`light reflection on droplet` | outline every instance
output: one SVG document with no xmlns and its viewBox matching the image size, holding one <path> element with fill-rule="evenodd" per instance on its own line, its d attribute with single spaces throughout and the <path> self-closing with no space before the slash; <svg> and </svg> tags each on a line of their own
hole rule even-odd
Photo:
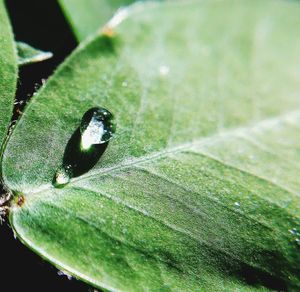
<svg viewBox="0 0 300 292">
<path fill-rule="evenodd" d="M 84 114 L 82 120 L 80 128 L 81 133 L 82 137 L 81 140 L 82 150 L 88 150 L 92 145 L 105 143 L 111 139 L 115 131 L 115 125 L 113 121 L 113 115 L 107 110 L 103 108 L 96 107 L 89 110 Z"/>
<path fill-rule="evenodd" d="M 102 144 L 102 138 L 104 134 L 104 125 L 102 121 L 95 120 L 93 119 L 86 129 L 82 134 L 81 140 L 82 146 L 83 149 L 86 150 L 90 148 L 92 144 Z"/>
</svg>

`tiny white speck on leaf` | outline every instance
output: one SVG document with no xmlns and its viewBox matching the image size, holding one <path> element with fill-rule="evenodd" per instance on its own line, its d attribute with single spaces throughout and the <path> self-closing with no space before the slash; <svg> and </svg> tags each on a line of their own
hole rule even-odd
<svg viewBox="0 0 300 292">
<path fill-rule="evenodd" d="M 160 75 L 165 76 L 169 74 L 170 70 L 168 66 L 164 65 L 163 65 L 159 67 L 159 71 Z"/>
</svg>

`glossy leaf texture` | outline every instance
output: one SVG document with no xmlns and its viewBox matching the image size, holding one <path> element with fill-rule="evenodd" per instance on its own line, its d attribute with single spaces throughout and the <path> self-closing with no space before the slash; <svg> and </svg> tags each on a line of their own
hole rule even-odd
<svg viewBox="0 0 300 292">
<path fill-rule="evenodd" d="M 11 208 L 10 221 L 18 236 L 25 244 L 58 267 L 98 287 L 114 291 L 198 291 L 288 289 L 299 289 L 300 254 L 299 250 L 300 100 L 299 96 L 300 64 L 300 17 L 300 3 L 296 1 L 250 1 L 202 1 L 139 4 L 119 12 L 99 34 L 79 47 L 33 99 L 15 129 L 4 155 L 3 168 L 5 183 L 17 196 L 24 195 L 24 205 L 16 204 Z M 102 158 L 92 170 L 74 179 L 62 189 L 55 189 L 51 183 L 54 173 L 61 164 L 67 143 L 87 110 L 96 106 L 104 107 L 114 114 L 117 125 L 116 135 L 110 142 Z"/>
<path fill-rule="evenodd" d="M 23 42 L 17 42 L 18 61 L 18 65 L 21 66 L 30 64 L 43 61 L 48 59 L 52 57 L 54 55 L 50 52 L 48 52 L 42 51 L 31 46 Z"/>
<path fill-rule="evenodd" d="M 0 0 L 0 144 L 1 146 L 7 133 L 9 122 L 11 118 L 15 92 L 16 88 L 17 72 L 17 66 L 16 55 L 13 36 L 12 30 L 9 21 L 5 8 L 4 1 Z"/>
<path fill-rule="evenodd" d="M 71 26 L 72 29 L 78 41 L 82 41 L 88 36 L 94 33 L 111 18 L 114 13 L 120 8 L 129 5 L 137 0 L 58 0 L 59 3 Z"/>
</svg>

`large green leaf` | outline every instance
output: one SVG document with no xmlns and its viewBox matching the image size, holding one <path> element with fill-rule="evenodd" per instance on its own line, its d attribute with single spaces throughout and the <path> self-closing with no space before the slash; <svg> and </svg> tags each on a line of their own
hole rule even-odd
<svg viewBox="0 0 300 292">
<path fill-rule="evenodd" d="M 0 0 L 0 145 L 2 145 L 5 136 L 8 128 L 9 122 L 11 118 L 15 92 L 16 88 L 17 72 L 17 66 L 16 55 L 12 31 L 10 25 L 7 14 L 5 10 L 4 1 Z"/>
<path fill-rule="evenodd" d="M 124 10 L 114 17 L 104 31 L 89 42 L 80 46 L 33 99 L 16 127 L 4 155 L 4 181 L 16 195 L 15 203 L 11 209 L 10 220 L 18 236 L 24 243 L 54 264 L 75 276 L 102 288 L 126 291 L 182 291 L 251 289 L 257 288 L 300 289 L 299 217 L 300 101 L 299 95 L 300 65 L 300 3 L 296 1 L 249 0 L 207 1 L 156 4 L 136 5 L 130 10 Z M 91 171 L 72 180 L 65 188 L 55 189 L 51 183 L 54 174 L 62 162 L 65 147 L 77 127 L 84 112 L 94 106 L 103 106 L 114 113 L 117 121 L 117 132 L 100 161 Z"/>
<path fill-rule="evenodd" d="M 137 0 L 58 0 L 72 28 L 74 33 L 79 41 L 83 40 L 92 33 L 96 32 L 99 27 L 105 24 L 118 8 L 125 6 L 136 1 Z"/>
</svg>

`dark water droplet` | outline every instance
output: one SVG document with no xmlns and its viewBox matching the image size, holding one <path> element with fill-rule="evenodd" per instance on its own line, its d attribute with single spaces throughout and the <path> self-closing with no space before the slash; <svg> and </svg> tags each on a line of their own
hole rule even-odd
<svg viewBox="0 0 300 292">
<path fill-rule="evenodd" d="M 113 120 L 113 116 L 108 110 L 99 107 L 95 107 L 87 111 L 83 116 L 80 127 L 80 131 L 82 136 L 81 139 L 81 144 L 82 150 L 87 150 L 93 145 L 98 144 L 102 144 L 108 142 L 112 138 L 116 128 Z"/>
<path fill-rule="evenodd" d="M 68 142 L 64 153 L 62 166 L 57 171 L 53 179 L 53 185 L 58 188 L 63 187 L 68 184 L 71 178 L 80 176 L 93 168 L 103 154 L 107 147 L 109 140 L 113 137 L 116 127 L 113 121 L 113 115 L 106 109 L 97 107 L 89 110 L 84 114 L 80 126 L 75 131 Z"/>
</svg>

